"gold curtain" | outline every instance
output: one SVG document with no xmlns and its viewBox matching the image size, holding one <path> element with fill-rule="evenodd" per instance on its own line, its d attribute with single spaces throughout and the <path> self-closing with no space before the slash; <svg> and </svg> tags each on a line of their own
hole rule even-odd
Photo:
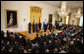
<svg viewBox="0 0 84 54">
<path fill-rule="evenodd" d="M 66 17 L 64 17 L 64 24 L 66 24 Z"/>
<path fill-rule="evenodd" d="M 41 21 L 41 17 L 42 13 L 41 15 L 42 9 L 41 8 L 35 7 L 30 7 L 30 21 L 32 24 L 34 20 L 36 22 L 34 23 L 39 23 L 39 17 L 40 19 L 40 23 Z"/>
<path fill-rule="evenodd" d="M 77 24 L 78 26 L 80 22 L 80 18 L 77 18 Z"/>
<path fill-rule="evenodd" d="M 71 17 L 71 13 L 69 13 L 68 24 L 70 24 Z"/>
</svg>

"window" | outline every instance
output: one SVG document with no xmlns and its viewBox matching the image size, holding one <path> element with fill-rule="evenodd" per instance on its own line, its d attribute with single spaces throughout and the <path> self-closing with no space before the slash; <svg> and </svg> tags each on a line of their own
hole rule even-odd
<svg viewBox="0 0 84 54">
<path fill-rule="evenodd" d="M 83 16 L 80 17 L 80 22 L 79 26 L 83 26 Z"/>
<path fill-rule="evenodd" d="M 69 15 L 68 17 L 67 15 L 66 20 L 66 24 L 68 24 Z"/>
</svg>

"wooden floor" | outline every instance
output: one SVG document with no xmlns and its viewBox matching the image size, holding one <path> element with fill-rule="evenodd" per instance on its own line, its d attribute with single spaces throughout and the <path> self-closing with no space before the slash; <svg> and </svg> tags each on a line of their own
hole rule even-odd
<svg viewBox="0 0 84 54">
<path fill-rule="evenodd" d="M 27 39 L 33 40 L 36 36 L 37 33 L 35 32 L 33 33 L 32 31 L 31 34 L 27 31 L 23 31 L 18 33 L 25 35 L 23 36 L 27 36 L 24 38 Z M 42 35 L 46 34 L 47 35 L 51 33 L 48 29 L 46 32 L 41 32 L 43 33 L 39 32 L 38 33 L 39 38 L 42 33 Z M 60 31 L 56 29 L 55 28 L 56 33 L 60 32 L 62 31 Z"/>
</svg>

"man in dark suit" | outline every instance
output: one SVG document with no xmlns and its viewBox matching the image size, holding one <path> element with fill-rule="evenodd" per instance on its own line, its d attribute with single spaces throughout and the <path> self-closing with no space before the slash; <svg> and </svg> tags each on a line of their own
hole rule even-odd
<svg viewBox="0 0 84 54">
<path fill-rule="evenodd" d="M 49 22 L 49 27 L 51 33 L 52 28 L 52 24 L 50 23 Z"/>
<path fill-rule="evenodd" d="M 36 22 L 36 33 L 38 30 L 38 24 Z"/>
<path fill-rule="evenodd" d="M 33 22 L 33 34 L 35 31 L 35 24 Z"/>
<path fill-rule="evenodd" d="M 41 23 L 39 23 L 39 30 L 41 30 Z"/>
<path fill-rule="evenodd" d="M 45 33 L 47 29 L 47 25 L 45 24 L 44 24 L 44 31 Z"/>
<path fill-rule="evenodd" d="M 4 40 L 4 33 L 5 32 L 1 31 L 1 39 Z"/>
<path fill-rule="evenodd" d="M 48 27 L 48 22 L 46 25 L 46 30 Z"/>
<path fill-rule="evenodd" d="M 60 28 L 58 27 L 58 23 L 56 23 L 56 29 Z"/>
<path fill-rule="evenodd" d="M 29 21 L 29 33 L 31 33 L 31 23 Z"/>
<path fill-rule="evenodd" d="M 44 52 L 47 47 L 48 49 L 47 44 L 46 42 L 42 42 L 43 44 L 41 46 L 41 52 Z"/>
</svg>

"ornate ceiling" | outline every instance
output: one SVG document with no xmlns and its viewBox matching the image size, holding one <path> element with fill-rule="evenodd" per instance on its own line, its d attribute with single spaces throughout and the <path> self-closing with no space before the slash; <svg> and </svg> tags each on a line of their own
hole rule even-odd
<svg viewBox="0 0 84 54">
<path fill-rule="evenodd" d="M 83 8 L 83 1 L 66 1 L 67 3 L 67 8 Z M 61 2 L 63 1 L 41 1 L 41 2 L 55 6 L 57 6 L 59 9 L 61 6 Z"/>
</svg>

